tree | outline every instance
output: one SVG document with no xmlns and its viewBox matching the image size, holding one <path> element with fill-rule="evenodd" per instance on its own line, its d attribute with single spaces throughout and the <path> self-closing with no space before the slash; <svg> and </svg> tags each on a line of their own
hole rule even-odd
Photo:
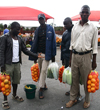
<svg viewBox="0 0 100 110">
<path fill-rule="evenodd" d="M 0 31 L 3 31 L 4 27 L 2 23 L 0 25 Z"/>
</svg>

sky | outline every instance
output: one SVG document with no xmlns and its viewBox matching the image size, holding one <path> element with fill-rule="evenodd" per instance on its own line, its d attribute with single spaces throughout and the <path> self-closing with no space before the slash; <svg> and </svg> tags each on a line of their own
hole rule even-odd
<svg viewBox="0 0 100 110">
<path fill-rule="evenodd" d="M 100 10 L 100 4 L 99 0 L 0 0 L 0 6 L 25 6 L 39 10 L 40 10 L 45 13 L 55 18 L 53 19 L 55 20 L 51 19 L 47 20 L 47 24 L 49 24 L 53 23 L 57 26 L 63 26 L 63 22 L 66 17 L 72 17 L 78 14 L 79 14 L 80 11 L 82 6 L 84 5 L 88 5 L 90 8 L 90 10 Z M 18 19 L 17 23 L 18 21 L 21 25 L 29 27 L 35 26 L 39 26 L 39 25 L 38 21 L 19 21 Z M 10 24 L 12 22 L 14 21 L 8 20 L 10 21 L 2 20 L 1 19 L 0 23 L 6 24 Z M 100 25 L 99 22 L 94 22 L 93 21 L 94 25 L 98 26 Z M 77 22 L 75 21 L 73 21 L 73 24 Z"/>
</svg>

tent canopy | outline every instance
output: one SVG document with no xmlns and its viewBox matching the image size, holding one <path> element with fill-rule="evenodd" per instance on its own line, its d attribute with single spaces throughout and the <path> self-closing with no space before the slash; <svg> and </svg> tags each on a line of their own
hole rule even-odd
<svg viewBox="0 0 100 110">
<path fill-rule="evenodd" d="M 100 19 L 100 11 L 91 11 L 91 13 L 89 17 L 89 20 L 92 21 L 99 21 Z M 81 19 L 80 15 L 76 15 L 76 16 L 71 17 L 72 21 L 76 21 Z"/>
<path fill-rule="evenodd" d="M 43 12 L 32 8 L 26 7 L 0 7 L 0 20 L 32 20 L 37 21 L 38 20 L 38 16 L 41 12 L 42 13 L 45 15 L 47 21 L 47 19 L 53 19 L 54 19 L 54 18 Z"/>
</svg>

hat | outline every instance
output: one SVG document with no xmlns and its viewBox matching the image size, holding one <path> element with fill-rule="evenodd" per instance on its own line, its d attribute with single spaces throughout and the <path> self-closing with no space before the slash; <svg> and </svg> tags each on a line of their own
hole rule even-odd
<svg viewBox="0 0 100 110">
<path fill-rule="evenodd" d="M 38 20 L 41 18 L 45 19 L 45 15 L 43 14 L 39 14 L 38 16 Z"/>
</svg>

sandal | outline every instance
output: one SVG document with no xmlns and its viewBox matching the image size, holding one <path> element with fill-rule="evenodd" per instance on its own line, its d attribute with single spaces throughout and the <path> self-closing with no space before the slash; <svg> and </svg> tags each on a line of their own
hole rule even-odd
<svg viewBox="0 0 100 110">
<path fill-rule="evenodd" d="M 90 102 L 86 103 L 88 102 L 84 102 L 83 106 L 85 109 L 90 107 Z"/>
<path fill-rule="evenodd" d="M 3 101 L 2 104 L 2 108 L 5 109 L 9 109 L 10 107 L 8 103 L 8 101 Z"/>
<path fill-rule="evenodd" d="M 44 92 L 39 90 L 39 99 L 43 99 L 44 98 L 43 93 Z"/>
<path fill-rule="evenodd" d="M 13 96 L 12 94 L 12 99 L 17 100 L 15 101 L 23 102 L 25 100 L 23 98 L 18 96 Z"/>
<path fill-rule="evenodd" d="M 67 96 L 71 95 L 70 94 L 70 91 L 69 91 L 64 94 Z"/>
<path fill-rule="evenodd" d="M 70 102 L 66 103 L 66 107 L 69 108 L 75 105 L 76 103 L 77 105 L 77 100 L 71 101 L 73 100 L 69 101 Z"/>
<path fill-rule="evenodd" d="M 46 83 L 43 89 L 46 90 L 48 90 L 47 85 L 46 87 Z"/>
</svg>

